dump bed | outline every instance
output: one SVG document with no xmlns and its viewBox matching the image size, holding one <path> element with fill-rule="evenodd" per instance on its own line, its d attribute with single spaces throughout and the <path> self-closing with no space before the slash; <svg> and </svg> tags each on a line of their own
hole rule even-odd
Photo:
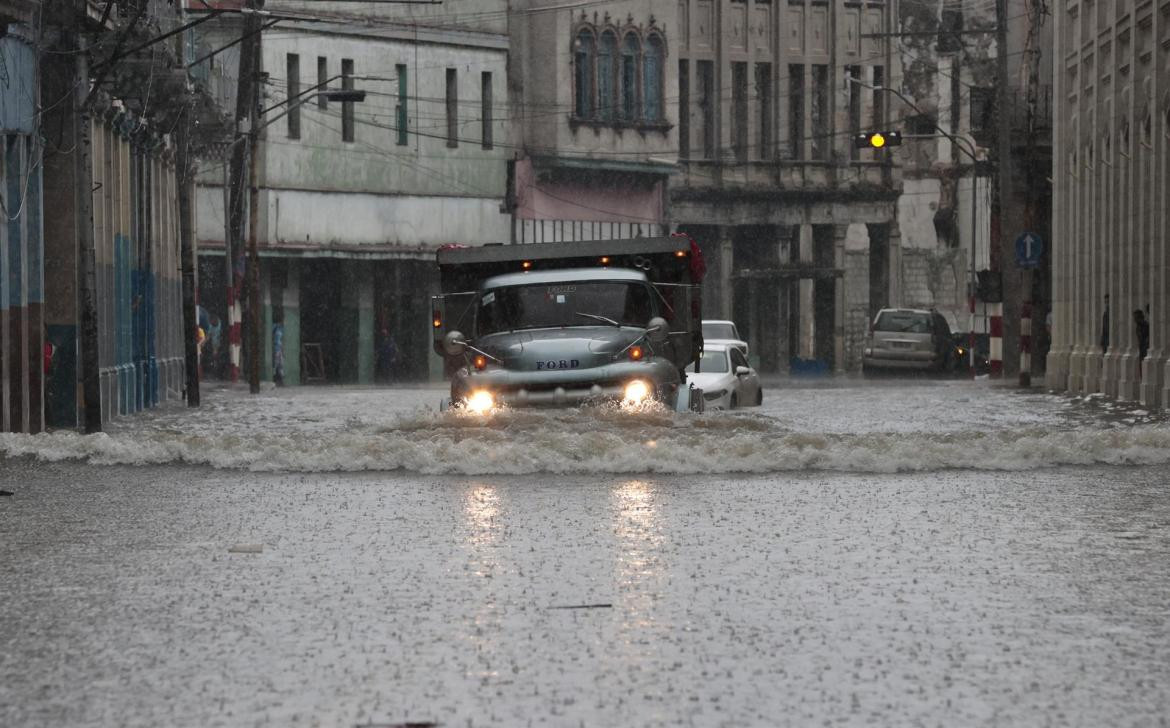
<svg viewBox="0 0 1170 728">
<path fill-rule="evenodd" d="M 500 274 L 554 269 L 604 267 L 642 270 L 653 283 L 682 284 L 699 283 L 702 276 L 702 259 L 687 236 L 663 237 L 503 245 L 488 245 L 480 247 L 448 247 L 440 249 L 437 254 L 442 291 L 446 293 L 474 291 L 482 280 Z"/>
</svg>

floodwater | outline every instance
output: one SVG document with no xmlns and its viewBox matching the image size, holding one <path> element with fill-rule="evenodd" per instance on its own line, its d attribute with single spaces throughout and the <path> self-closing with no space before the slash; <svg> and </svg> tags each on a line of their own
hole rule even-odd
<svg viewBox="0 0 1170 728">
<path fill-rule="evenodd" d="M 0 441 L 0 485 L 16 493 L 0 505 L 0 726 L 349 726 L 431 721 L 446 726 L 782 726 L 829 725 L 1166 726 L 1170 706 L 1170 432 L 1159 417 L 1100 401 L 1014 392 L 961 381 L 767 389 L 764 409 L 696 415 L 608 410 L 494 413 L 484 419 L 435 411 L 440 390 L 309 389 L 249 396 L 215 391 L 199 413 L 169 409 L 120 422 L 108 436 L 4 436 Z"/>
</svg>

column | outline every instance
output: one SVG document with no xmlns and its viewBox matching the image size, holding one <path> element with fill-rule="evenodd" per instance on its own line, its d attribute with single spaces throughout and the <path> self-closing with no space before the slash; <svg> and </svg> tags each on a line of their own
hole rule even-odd
<svg viewBox="0 0 1170 728">
<path fill-rule="evenodd" d="M 265 381 L 273 381 L 273 376 L 273 293 L 271 285 L 272 273 L 271 269 L 273 264 L 271 259 L 266 260 L 262 258 L 260 262 L 259 278 L 261 326 L 260 337 L 260 343 L 262 354 L 260 380 Z"/>
<path fill-rule="evenodd" d="M 343 264 L 342 280 L 346 282 L 342 296 L 342 308 L 338 316 L 338 328 L 341 334 L 338 350 L 340 379 L 344 381 L 368 384 L 373 382 L 374 347 L 373 326 L 373 275 L 371 266 L 359 261 L 348 261 Z"/>
<path fill-rule="evenodd" d="M 719 231 L 719 318 L 729 320 L 733 317 L 733 276 L 734 254 L 732 236 L 735 228 L 728 226 L 720 226 Z"/>
<path fill-rule="evenodd" d="M 815 331 L 814 280 L 810 278 L 800 278 L 798 284 L 797 304 L 799 320 L 798 350 L 796 355 L 803 360 L 811 360 L 815 358 Z M 798 261 L 803 266 L 812 266 L 814 261 L 814 242 L 812 224 L 801 224 L 799 228 L 798 251 Z"/>
<path fill-rule="evenodd" d="M 282 292 L 283 325 L 284 381 L 286 385 L 300 385 L 300 350 L 301 346 L 300 323 L 300 261 L 293 259 L 287 259 L 286 285 Z"/>
<path fill-rule="evenodd" d="M 847 313 L 846 290 L 846 282 L 844 278 L 846 240 L 848 232 L 848 225 L 833 225 L 833 253 L 834 267 L 843 274 L 833 278 L 834 292 L 834 373 L 843 374 L 846 370 L 846 319 Z"/>
<path fill-rule="evenodd" d="M 793 352 L 790 344 L 793 324 L 791 306 L 792 278 L 784 277 L 779 280 L 775 298 L 777 310 L 776 345 L 776 372 L 788 373 Z M 788 225 L 777 226 L 777 247 L 779 264 L 782 269 L 791 265 L 793 258 L 793 227 Z"/>
</svg>

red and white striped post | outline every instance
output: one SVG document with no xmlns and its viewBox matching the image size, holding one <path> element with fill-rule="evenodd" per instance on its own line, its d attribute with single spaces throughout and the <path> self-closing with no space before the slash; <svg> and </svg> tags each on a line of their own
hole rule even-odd
<svg viewBox="0 0 1170 728">
<path fill-rule="evenodd" d="M 1032 307 L 1030 302 L 1024 301 L 1021 306 L 1020 357 L 1019 386 L 1024 387 L 1031 387 L 1031 371 Z"/>
<path fill-rule="evenodd" d="M 987 304 L 989 319 L 989 373 L 992 378 L 999 378 L 1003 376 L 1003 306 L 1002 302 Z"/>
</svg>

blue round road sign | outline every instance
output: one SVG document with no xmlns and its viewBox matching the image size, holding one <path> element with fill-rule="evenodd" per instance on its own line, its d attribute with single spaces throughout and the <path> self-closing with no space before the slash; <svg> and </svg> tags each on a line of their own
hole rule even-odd
<svg viewBox="0 0 1170 728">
<path fill-rule="evenodd" d="M 1017 265 L 1023 268 L 1036 268 L 1044 251 L 1044 242 L 1041 236 L 1032 232 L 1024 232 L 1017 238 L 1015 242 Z"/>
</svg>

